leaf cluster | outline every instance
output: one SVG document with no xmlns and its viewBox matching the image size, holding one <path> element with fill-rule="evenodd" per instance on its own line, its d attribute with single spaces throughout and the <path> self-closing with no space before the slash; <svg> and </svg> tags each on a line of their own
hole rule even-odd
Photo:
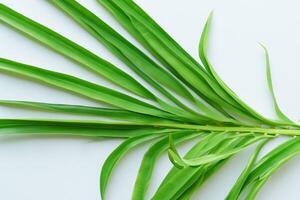
<svg viewBox="0 0 300 200">
<path fill-rule="evenodd" d="M 167 153 L 174 166 L 165 177 L 152 197 L 153 200 L 190 200 L 194 192 L 199 188 L 233 156 L 252 145 L 257 146 L 240 176 L 225 199 L 229 200 L 242 199 L 253 199 L 271 175 L 281 166 L 300 152 L 299 126 L 287 117 L 280 109 L 273 90 L 268 51 L 262 44 L 266 57 L 266 76 L 277 119 L 269 119 L 257 112 L 240 99 L 222 80 L 216 72 L 209 60 L 207 52 L 212 14 L 207 19 L 199 43 L 199 62 L 193 58 L 173 39 L 141 8 L 131 0 L 97 0 L 153 57 L 151 57 L 130 42 L 96 15 L 74 0 L 50 0 L 48 1 L 75 21 L 102 44 L 129 68 L 146 84 L 141 83 L 132 76 L 113 64 L 56 32 L 34 21 L 0 3 L 0 21 L 60 54 L 109 81 L 120 89 L 112 89 L 70 75 L 44 69 L 39 67 L 0 58 L 0 72 L 26 78 L 107 105 L 107 107 L 93 107 L 81 105 L 52 104 L 44 102 L 34 102 L 10 100 L 0 100 L 0 105 L 25 109 L 47 112 L 65 113 L 82 116 L 80 120 L 18 119 L 0 119 L 0 134 L 37 134 L 76 135 L 88 137 L 125 138 L 123 142 L 109 155 L 102 168 L 100 178 L 100 191 L 102 199 L 105 199 L 105 193 L 111 175 L 119 160 L 126 156 L 127 152 L 142 144 L 148 143 L 152 144 L 145 153 L 139 169 L 132 194 L 132 200 L 145 200 L 155 164 L 162 154 Z M 258 160 L 261 150 L 267 142 L 283 134 L 288 140 Z M 183 157 L 177 150 L 176 145 L 195 139 L 196 143 Z M 102 117 L 107 120 L 85 120 L 86 116 Z"/>
</svg>

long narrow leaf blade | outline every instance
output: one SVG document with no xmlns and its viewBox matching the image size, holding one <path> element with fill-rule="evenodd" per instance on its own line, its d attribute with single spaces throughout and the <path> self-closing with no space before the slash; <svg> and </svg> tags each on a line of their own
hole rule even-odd
<svg viewBox="0 0 300 200">
<path fill-rule="evenodd" d="M 130 76 L 113 65 L 107 61 L 100 58 L 94 54 L 61 35 L 34 21 L 18 13 L 2 4 L 0 4 L 0 21 L 1 21 L 26 34 L 30 36 L 56 51 L 92 70 L 119 86 L 124 88 L 143 97 L 153 99 L 153 95 L 149 91 Z"/>
<path fill-rule="evenodd" d="M 121 93 L 108 88 L 97 85 L 68 75 L 47 70 L 7 60 L 3 59 L 0 59 L 0 70 L 25 76 L 45 83 L 54 86 L 82 95 L 95 100 L 107 103 L 114 106 L 140 113 L 147 114 L 155 116 L 163 117 L 164 116 L 171 116 L 165 112 L 160 110 L 149 104 L 145 103 L 127 95 Z"/>
<path fill-rule="evenodd" d="M 164 63 L 168 63 L 168 66 L 172 67 L 173 72 L 182 80 L 189 83 L 192 87 L 215 101 L 219 101 L 219 95 L 223 97 L 231 103 L 234 103 L 223 90 L 213 81 L 209 77 L 204 70 L 200 67 L 198 63 L 193 59 L 157 24 L 140 8 L 131 0 L 121 1 L 116 1 L 98 0 L 101 4 L 109 10 L 125 28 L 143 44 L 146 48 L 150 49 L 150 52 L 155 52 L 155 54 Z M 218 96 L 212 91 L 214 90 L 218 93 Z"/>
<path fill-rule="evenodd" d="M 117 56 L 123 61 L 127 58 L 127 65 L 130 61 L 129 67 L 132 66 L 134 71 L 138 70 L 140 75 L 143 72 L 153 79 L 159 82 L 165 86 L 173 90 L 179 94 L 189 99 L 193 99 L 193 98 L 186 88 L 180 83 L 172 76 L 160 66 L 154 62 L 145 54 L 133 45 L 132 44 L 94 14 L 84 7 L 75 1 L 52 0 L 51 2 L 67 13 L 69 15 L 88 31 L 93 35 L 101 42 L 105 45 Z"/>
<path fill-rule="evenodd" d="M 126 64 L 130 67 L 142 78 L 161 94 L 185 111 L 181 111 L 167 104 L 158 98 L 157 101 L 164 109 L 175 114 L 192 118 L 198 118 L 201 120 L 209 118 L 221 121 L 229 122 L 232 120 L 226 118 L 220 114 L 211 110 L 201 107 L 201 111 L 208 115 L 208 117 L 203 116 L 187 106 L 174 96 L 167 90 L 159 84 L 159 83 L 174 91 L 177 95 L 182 96 L 191 103 L 199 105 L 200 101 L 194 98 L 184 86 L 175 78 L 163 68 L 154 62 L 142 52 L 111 28 L 95 15 L 75 1 L 66 1 L 56 0 L 51 2 L 64 11 L 74 19 L 97 39 L 101 42 Z"/>
<path fill-rule="evenodd" d="M 104 197 L 107 185 L 113 169 L 119 160 L 131 149 L 140 144 L 147 142 L 156 138 L 161 137 L 158 135 L 144 135 L 135 137 L 126 140 L 113 151 L 105 161 L 101 170 L 100 181 L 100 190 L 102 199 L 104 199 Z"/>
<path fill-rule="evenodd" d="M 267 81 L 269 89 L 270 92 L 273 100 L 274 108 L 275 111 L 280 120 L 287 123 L 294 124 L 294 122 L 289 119 L 282 111 L 279 106 L 278 103 L 273 87 L 273 85 L 271 71 L 269 56 L 268 50 L 267 49 L 264 45 L 260 43 L 265 52 L 266 68 L 266 73 Z"/>
<path fill-rule="evenodd" d="M 189 159 L 185 159 L 180 157 L 177 152 L 172 149 L 169 150 L 173 153 L 171 154 L 170 155 L 170 159 L 174 160 L 177 164 L 180 164 L 181 162 L 182 166 L 180 167 L 189 167 L 187 166 L 193 167 L 197 167 L 206 164 L 222 160 L 232 156 L 233 155 L 245 149 L 250 145 L 255 143 L 265 137 L 266 136 L 259 136 L 261 137 L 256 137 L 249 141 L 243 145 L 233 149 L 229 150 L 229 151 L 216 154 L 210 154 L 204 155 L 200 157 Z"/>
<path fill-rule="evenodd" d="M 226 200 L 238 200 L 238 198 L 245 182 L 249 174 L 254 166 L 258 156 L 261 150 L 269 140 L 265 140 L 261 142 L 256 148 L 248 162 L 245 168 L 237 180 L 229 193 L 226 198 Z"/>
<path fill-rule="evenodd" d="M 134 124 L 115 122 L 109 122 L 78 120 L 55 120 L 25 119 L 0 119 L 0 135 L 59 135 L 74 136 L 97 137 L 115 137 L 124 138 L 138 136 L 151 133 L 162 133 L 167 131 L 163 128 L 154 128 L 150 126 Z"/>
<path fill-rule="evenodd" d="M 137 113 L 128 111 L 121 109 L 109 108 L 95 107 L 79 105 L 62 104 L 58 104 L 38 102 L 23 101 L 5 100 L 0 100 L 0 106 L 12 107 L 16 108 L 34 110 L 42 111 L 47 112 L 51 112 L 64 113 L 76 115 L 104 117 L 107 119 L 122 121 L 134 122 L 145 123 L 167 123 L 171 124 L 176 122 L 170 120 L 156 117 Z"/>
<path fill-rule="evenodd" d="M 168 149 L 168 138 L 165 137 L 151 146 L 145 154 L 141 163 L 138 174 L 136 179 L 132 197 L 132 200 L 140 200 L 145 199 L 146 193 L 150 183 L 153 170 L 156 161 L 161 153 Z M 199 133 L 194 134 L 196 133 L 189 131 L 181 131 L 183 132 L 175 133 L 174 135 L 174 139 L 176 144 L 180 143 L 200 135 L 199 134 Z"/>
<path fill-rule="evenodd" d="M 225 91 L 229 94 L 244 111 L 248 113 L 255 118 L 256 118 L 267 124 L 278 124 L 278 122 L 273 121 L 265 118 L 265 117 L 258 113 L 241 100 L 224 82 L 219 76 L 214 69 L 210 63 L 208 59 L 207 52 L 208 40 L 211 22 L 212 20 L 213 12 L 211 12 L 209 16 L 202 32 L 200 41 L 199 46 L 199 56 L 202 62 L 206 68 L 215 80 L 223 89 Z"/>
</svg>

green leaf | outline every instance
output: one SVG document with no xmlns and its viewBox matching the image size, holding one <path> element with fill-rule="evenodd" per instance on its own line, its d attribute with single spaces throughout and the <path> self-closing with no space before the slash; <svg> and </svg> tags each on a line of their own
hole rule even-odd
<svg viewBox="0 0 300 200">
<path fill-rule="evenodd" d="M 75 105 L 55 104 L 35 102 L 0 100 L 0 106 L 10 106 L 25 109 L 80 115 L 81 120 L 37 119 L 0 119 L 0 134 L 5 135 L 59 135 L 91 137 L 126 138 L 126 140 L 115 149 L 105 162 L 101 172 L 100 183 L 101 197 L 105 198 L 105 192 L 110 176 L 118 162 L 129 151 L 138 145 L 157 139 L 144 155 L 135 184 L 132 198 L 138 200 L 145 198 L 156 161 L 161 153 L 168 149 L 169 157 L 176 167 L 172 168 L 162 182 L 152 199 L 157 200 L 186 200 L 228 161 L 233 156 L 258 141 L 262 141 L 257 148 L 226 199 L 238 199 L 244 192 L 247 200 L 253 200 L 266 181 L 285 163 L 300 153 L 300 133 L 299 126 L 290 120 L 280 109 L 273 90 L 268 52 L 265 47 L 268 86 L 274 102 L 274 108 L 280 120 L 270 120 L 255 111 L 239 98 L 220 78 L 211 65 L 207 55 L 208 39 L 212 14 L 208 18 L 201 36 L 199 47 L 199 56 L 203 66 L 198 63 L 167 33 L 145 12 L 131 0 L 98 0 L 106 9 L 110 11 L 120 24 L 148 50 L 158 60 L 154 60 L 119 34 L 95 15 L 74 0 L 54 0 L 50 1 L 70 16 L 105 46 L 126 65 L 146 84 L 145 86 L 112 64 L 57 33 L 1 4 L 0 5 L 0 20 L 44 44 L 50 48 L 100 75 L 116 85 L 128 91 L 128 95 L 118 91 L 108 88 L 68 75 L 23 64 L 0 58 L 0 72 L 22 76 L 111 106 L 113 108 L 105 108 Z M 257 161 L 257 157 L 261 149 L 268 140 L 279 135 L 294 137 L 276 148 Z M 190 149 L 182 159 L 176 148 L 176 144 L 200 136 L 204 137 Z M 108 119 L 85 120 L 85 116 L 104 117 Z"/>
<path fill-rule="evenodd" d="M 180 196 L 179 200 L 187 200 L 191 199 L 192 195 L 215 173 L 228 161 L 229 161 L 229 159 L 225 159 L 225 160 L 220 161 L 215 164 L 209 164 L 209 165 L 204 167 L 200 167 L 199 173 L 200 178 L 191 186 Z"/>
<path fill-rule="evenodd" d="M 180 197 L 180 200 L 183 200 L 190 199 L 196 190 L 197 190 L 213 175 L 223 166 L 225 165 L 228 160 L 229 162 L 229 158 L 227 158 L 222 160 L 204 165 L 198 168 L 197 177 L 199 178 L 193 181 L 195 182 L 187 189 L 184 192 Z M 230 137 L 231 139 L 223 141 L 221 146 L 219 145 L 213 149 L 213 152 L 216 153 L 227 151 L 233 148 L 243 144 L 248 141 L 248 137 Z"/>
<path fill-rule="evenodd" d="M 141 144 L 152 140 L 161 137 L 160 135 L 144 135 L 140 136 L 137 136 L 126 140 L 115 149 L 109 156 L 105 161 L 101 170 L 100 181 L 100 186 L 101 198 L 104 199 L 104 197 L 107 185 L 113 169 L 117 163 L 128 151 Z"/>
<path fill-rule="evenodd" d="M 170 117 L 173 116 L 149 104 L 143 102 L 127 95 L 121 93 L 105 87 L 97 85 L 81 79 L 68 75 L 39 68 L 3 59 L 0 59 L 0 70 L 28 77 L 53 86 L 87 97 L 94 100 L 104 102 L 111 105 L 128 110 L 135 112 L 161 117 Z"/>
<path fill-rule="evenodd" d="M 0 21 L 4 22 L 12 27 L 37 40 L 54 50 L 67 57 L 71 59 L 92 70 L 98 74 L 104 77 L 108 80 L 119 86 L 124 88 L 134 93 L 146 98 L 153 99 L 154 97 L 152 93 L 151 93 L 144 87 L 130 76 L 116 67 L 112 64 L 100 58 L 91 52 L 68 39 L 57 33 L 40 24 L 39 24 L 9 8 L 2 4 L 0 4 Z"/>
<path fill-rule="evenodd" d="M 144 199 L 151 180 L 151 178 L 153 171 L 154 166 L 156 161 L 163 151 L 164 152 L 168 147 L 168 138 L 165 137 L 157 142 L 151 146 L 145 154 L 141 163 L 138 174 L 136 179 L 132 197 L 132 200 L 140 200 Z M 197 133 L 194 133 L 194 131 L 184 131 L 177 133 L 173 133 L 175 142 L 177 144 L 196 137 L 202 134 Z"/>
<path fill-rule="evenodd" d="M 202 172 L 200 168 L 187 167 L 182 169 L 172 168 L 172 169 L 165 178 L 161 184 L 153 197 L 154 200 L 167 200 L 176 199 L 176 197 L 179 197 L 191 186 L 201 177 Z M 185 158 L 192 158 L 206 153 L 212 150 L 219 145 L 221 145 L 223 141 L 226 141 L 228 136 L 225 134 L 218 134 L 210 133 L 196 144 L 193 147 L 186 155 Z"/>
<path fill-rule="evenodd" d="M 266 139 L 259 143 L 258 145 L 250 158 L 246 166 L 241 174 L 237 180 L 229 193 L 226 198 L 226 200 L 238 200 L 238 198 L 245 182 L 247 178 L 254 166 L 258 156 L 261 150 L 269 140 L 267 139 Z"/>
<path fill-rule="evenodd" d="M 171 154 L 169 154 L 170 158 L 174 162 L 178 165 L 182 167 L 188 167 L 188 166 L 192 167 L 196 167 L 213 162 L 214 162 L 225 159 L 247 148 L 248 146 L 253 144 L 265 137 L 266 136 L 261 136 L 259 137 L 255 137 L 243 145 L 233 149 L 229 150 L 229 151 L 216 154 L 209 154 L 205 155 L 195 158 L 189 159 L 185 159 L 180 157 L 176 150 L 171 149 L 168 151 L 171 151 Z"/>
<path fill-rule="evenodd" d="M 219 76 L 214 69 L 210 63 L 208 59 L 207 52 L 208 40 L 211 22 L 212 20 L 213 12 L 211 12 L 209 16 L 202 32 L 200 41 L 199 46 L 199 56 L 202 62 L 206 68 L 218 84 L 233 98 L 242 109 L 253 117 L 267 124 L 274 124 L 279 125 L 280 123 L 268 119 L 264 117 L 260 114 L 258 113 L 241 100 L 224 82 Z M 238 113 L 243 117 L 249 118 L 242 113 Z"/>
<path fill-rule="evenodd" d="M 224 122 L 235 122 L 231 119 L 228 119 L 220 113 L 202 104 L 199 100 L 194 98 L 186 88 L 175 78 L 168 72 L 149 58 L 141 51 L 120 35 L 95 15 L 75 1 L 66 1 L 56 0 L 51 2 L 64 11 L 74 19 L 97 39 L 101 42 L 118 57 L 142 78 L 160 93 L 185 111 L 184 112 L 174 108 L 167 104 L 158 97 L 156 101 L 166 110 L 175 114 L 192 118 L 197 118 L 202 121 L 202 120 L 213 119 Z M 187 106 L 178 99 L 158 83 L 174 91 L 177 95 L 182 96 L 191 103 L 196 104 L 207 116 L 202 115 Z"/>
<path fill-rule="evenodd" d="M 87 9 L 75 1 L 69 1 L 55 0 L 51 2 L 64 11 L 69 15 L 103 44 L 130 67 L 140 75 L 147 80 L 145 75 L 151 79 L 155 80 L 160 83 L 166 87 L 187 98 L 193 101 L 193 97 L 186 88 L 169 73 L 156 63 L 149 58 L 149 57 L 123 37 L 108 25 Z"/>
<path fill-rule="evenodd" d="M 294 125 L 295 123 L 288 118 L 281 110 L 278 104 L 273 87 L 271 71 L 270 65 L 269 54 L 267 49 L 264 45 L 260 43 L 260 46 L 264 49 L 265 53 L 266 65 L 266 73 L 269 90 L 271 94 L 273 101 L 274 105 L 274 109 L 279 119 L 288 124 L 290 124 Z"/>
<path fill-rule="evenodd" d="M 66 113 L 75 115 L 88 116 L 106 117 L 107 119 L 125 121 L 131 122 L 148 123 L 162 123 L 171 124 L 176 122 L 169 120 L 152 116 L 137 113 L 128 111 L 121 109 L 109 108 L 95 107 L 79 105 L 61 104 L 57 104 L 38 102 L 23 101 L 5 100 L 0 100 L 0 106 L 6 106 L 18 108 L 23 109 L 36 110 L 49 112 Z"/>
<path fill-rule="evenodd" d="M 37 119 L 0 119 L 0 135 L 57 135 L 76 136 L 95 137 L 124 138 L 138 136 L 148 134 L 150 133 L 155 134 L 165 133 L 170 131 L 163 128 L 154 128 L 150 126 L 130 124 L 127 123 L 113 122 L 89 121 L 85 120 L 59 120 L 43 119 L 45 120 Z"/>
<path fill-rule="evenodd" d="M 215 81 L 211 79 L 195 60 L 190 57 L 173 39 L 140 8 L 132 1 L 116 1 L 98 0 L 102 5 L 110 11 L 119 22 L 151 52 L 163 63 L 167 63 L 167 67 L 179 78 L 184 82 L 188 84 L 191 89 L 196 89 L 197 94 L 198 94 L 207 101 L 207 98 L 220 105 L 227 104 L 227 106 L 232 107 L 227 103 L 221 100 L 218 95 L 222 96 L 233 105 L 235 104 L 222 89 Z"/>
<path fill-rule="evenodd" d="M 262 158 L 255 166 L 255 167 L 249 175 L 248 179 L 247 180 L 246 185 L 257 179 L 263 179 L 265 175 L 269 172 L 279 168 L 280 166 L 292 158 L 300 152 L 300 138 L 295 138 L 290 139 L 286 142 L 285 142 L 274 149 Z"/>
<path fill-rule="evenodd" d="M 300 153 L 300 147 L 299 138 L 290 139 L 277 147 L 264 156 L 261 160 L 252 167 L 251 172 L 245 178 L 244 184 L 242 186 L 240 193 L 245 192 L 245 199 L 250 200 L 254 200 L 257 194 L 262 187 L 270 177 L 272 175 L 284 164 L 294 157 Z"/>
</svg>

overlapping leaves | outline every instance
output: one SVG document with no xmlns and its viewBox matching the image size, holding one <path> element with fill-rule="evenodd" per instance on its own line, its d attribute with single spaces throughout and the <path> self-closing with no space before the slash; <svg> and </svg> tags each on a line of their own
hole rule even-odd
<svg viewBox="0 0 300 200">
<path fill-rule="evenodd" d="M 137 200 L 145 199 L 155 165 L 161 154 L 168 152 L 169 157 L 174 166 L 165 177 L 152 198 L 156 200 L 184 200 L 191 199 L 194 192 L 234 155 L 252 145 L 258 144 L 247 165 L 226 198 L 227 200 L 242 199 L 254 199 L 259 190 L 273 173 L 281 166 L 300 152 L 299 137 L 300 133 L 299 126 L 290 120 L 280 109 L 273 90 L 268 52 L 264 46 L 266 57 L 267 81 L 274 103 L 274 109 L 279 119 L 268 119 L 254 110 L 241 100 L 220 78 L 209 61 L 207 53 L 209 31 L 212 15 L 209 16 L 200 39 L 199 52 L 200 64 L 193 58 L 162 29 L 153 19 L 131 0 L 98 0 L 134 38 L 158 60 L 152 59 L 94 14 L 74 0 L 48 0 L 73 19 L 125 64 L 139 77 L 148 84 L 147 87 L 116 66 L 61 35 L 5 6 L 0 3 L 0 21 L 33 38 L 46 46 L 96 73 L 121 89 L 112 89 L 68 75 L 0 58 L 0 71 L 12 75 L 17 75 L 105 104 L 110 108 L 5 100 L 0 100 L 0 105 L 46 112 L 66 113 L 82 117 L 80 120 L 18 119 L 0 119 L 0 134 L 39 134 L 76 135 L 92 137 L 117 137 L 126 139 L 108 157 L 101 171 L 100 182 L 101 198 L 105 199 L 106 188 L 114 168 L 127 152 L 144 143 L 153 143 L 146 152 L 141 163 L 134 187 L 132 199 Z M 294 136 L 259 159 L 259 153 L 266 143 L 280 135 Z M 194 139 L 199 140 L 183 158 L 175 145 Z M 105 120 L 86 120 L 84 116 L 92 116 L 107 119 Z"/>
</svg>

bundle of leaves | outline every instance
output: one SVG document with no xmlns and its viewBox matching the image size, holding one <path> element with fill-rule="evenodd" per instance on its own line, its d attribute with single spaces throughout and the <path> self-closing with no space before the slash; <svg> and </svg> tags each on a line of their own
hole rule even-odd
<svg viewBox="0 0 300 200">
<path fill-rule="evenodd" d="M 65 113 L 82 116 L 82 120 L 10 119 L 0 119 L 0 134 L 37 134 L 76 135 L 88 137 L 125 138 L 123 142 L 112 152 L 103 165 L 100 178 L 100 190 L 102 199 L 105 199 L 105 191 L 110 177 L 116 164 L 130 150 L 141 144 L 152 143 L 144 156 L 136 178 L 132 199 L 141 200 L 145 198 L 155 164 L 161 154 L 167 153 L 174 166 L 165 177 L 152 198 L 154 200 L 186 200 L 191 198 L 193 193 L 199 188 L 233 156 L 251 145 L 256 145 L 256 148 L 244 169 L 225 199 L 229 200 L 242 199 L 253 199 L 264 184 L 275 171 L 300 152 L 300 128 L 280 110 L 273 91 L 268 53 L 265 47 L 267 76 L 268 84 L 278 119 L 268 119 L 254 110 L 241 100 L 220 78 L 210 63 L 207 54 L 208 37 L 212 15 L 209 16 L 202 33 L 199 46 L 199 56 L 201 64 L 193 58 L 156 23 L 153 19 L 131 0 L 98 0 L 127 31 L 153 56 L 151 57 L 135 46 L 94 14 L 74 0 L 49 0 L 59 9 L 67 14 L 100 42 L 119 59 L 128 66 L 138 80 L 121 69 L 54 31 L 28 18 L 0 3 L 0 21 L 45 45 L 114 84 L 119 90 L 106 87 L 72 76 L 0 58 L 0 71 L 52 86 L 58 89 L 88 98 L 101 104 L 105 103 L 106 107 L 96 107 L 23 101 L 1 100 L 0 105 L 50 112 Z M 258 155 L 267 142 L 279 136 L 286 136 L 287 140 L 259 159 Z M 191 140 L 197 141 L 184 157 L 177 152 L 176 145 Z M 84 116 L 103 117 L 107 120 L 87 120 Z"/>
</svg>

